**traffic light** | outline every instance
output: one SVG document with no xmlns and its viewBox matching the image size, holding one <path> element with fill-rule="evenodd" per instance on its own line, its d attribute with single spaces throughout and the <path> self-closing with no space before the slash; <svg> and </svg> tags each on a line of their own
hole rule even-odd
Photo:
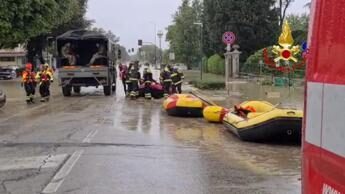
<svg viewBox="0 0 345 194">
<path fill-rule="evenodd" d="M 138 45 L 141 46 L 143 45 L 143 42 L 140 38 L 138 41 Z"/>
<path fill-rule="evenodd" d="M 118 59 L 121 59 L 122 57 L 122 52 L 119 48 L 118 53 Z"/>
<path fill-rule="evenodd" d="M 132 50 L 133 54 L 135 50 L 134 49 L 133 47 Z"/>
</svg>

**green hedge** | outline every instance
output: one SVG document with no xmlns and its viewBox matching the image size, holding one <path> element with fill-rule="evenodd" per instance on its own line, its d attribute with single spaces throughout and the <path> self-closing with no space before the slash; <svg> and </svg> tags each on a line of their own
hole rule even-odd
<svg viewBox="0 0 345 194">
<path fill-rule="evenodd" d="M 197 88 L 202 89 L 214 90 L 221 89 L 225 88 L 225 82 L 217 81 L 200 80 L 195 80 L 190 82 L 193 86 Z"/>
<path fill-rule="evenodd" d="M 217 54 L 215 54 L 208 59 L 207 64 L 207 72 L 220 75 L 224 75 L 225 73 L 225 61 L 222 57 Z"/>
</svg>

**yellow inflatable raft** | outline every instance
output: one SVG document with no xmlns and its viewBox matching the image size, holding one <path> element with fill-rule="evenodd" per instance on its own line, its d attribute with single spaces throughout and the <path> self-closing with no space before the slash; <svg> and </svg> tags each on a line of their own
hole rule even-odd
<svg viewBox="0 0 345 194">
<path fill-rule="evenodd" d="M 234 110 L 225 116 L 223 122 L 231 132 L 235 134 L 241 139 L 245 141 L 262 142 L 272 141 L 277 142 L 287 142 L 285 141 L 301 142 L 301 133 L 303 113 L 301 110 L 287 109 L 280 109 L 273 105 L 267 102 L 263 101 L 248 101 L 250 102 L 245 102 L 238 106 L 235 106 Z"/>
<path fill-rule="evenodd" d="M 202 100 L 193 95 L 189 94 L 176 94 L 178 95 L 173 95 L 169 97 L 164 101 L 163 106 L 167 113 L 172 116 L 189 117 L 202 117 L 203 115 L 203 110 L 206 105 Z"/>
<path fill-rule="evenodd" d="M 223 120 L 225 116 L 229 111 L 228 109 L 218 106 L 207 106 L 203 111 L 203 115 L 206 121 L 207 120 L 208 122 L 217 123 L 222 123 Z"/>
</svg>

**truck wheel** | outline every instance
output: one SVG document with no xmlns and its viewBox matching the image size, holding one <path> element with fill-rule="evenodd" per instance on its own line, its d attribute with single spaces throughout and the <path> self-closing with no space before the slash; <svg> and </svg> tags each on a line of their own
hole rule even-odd
<svg viewBox="0 0 345 194">
<path fill-rule="evenodd" d="M 64 96 L 66 97 L 70 97 L 72 92 L 72 87 L 70 86 L 64 86 L 63 88 L 62 86 L 62 91 Z"/>
<path fill-rule="evenodd" d="M 107 85 L 109 86 L 104 86 L 104 92 L 105 96 L 110 96 L 112 93 L 112 89 L 111 91 L 112 87 L 111 85 Z"/>
<path fill-rule="evenodd" d="M 81 87 L 79 86 L 74 86 L 73 89 L 74 93 L 80 94 L 81 90 Z"/>
</svg>

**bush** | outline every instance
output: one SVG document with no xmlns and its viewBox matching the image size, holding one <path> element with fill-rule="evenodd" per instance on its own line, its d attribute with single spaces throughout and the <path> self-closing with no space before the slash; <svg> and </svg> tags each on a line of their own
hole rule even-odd
<svg viewBox="0 0 345 194">
<path fill-rule="evenodd" d="M 225 61 L 222 57 L 217 54 L 216 54 L 212 56 L 208 59 L 207 65 L 207 69 L 209 73 L 217 74 L 220 75 L 224 75 L 225 73 Z"/>
<path fill-rule="evenodd" d="M 190 82 L 193 86 L 197 88 L 202 89 L 214 90 L 221 89 L 225 88 L 225 83 L 220 81 L 216 81 L 200 80 L 195 80 Z"/>
<path fill-rule="evenodd" d="M 262 60 L 263 63 L 264 61 L 263 54 L 263 50 L 265 49 L 261 49 L 257 51 L 253 54 L 254 55 L 249 56 L 246 61 L 243 65 L 241 71 L 243 72 L 250 73 L 254 73 L 258 74 L 260 71 L 260 65 L 259 61 Z M 269 57 L 274 58 L 272 51 L 272 47 L 267 47 L 268 51 Z M 267 70 L 266 65 L 262 64 L 264 65 L 262 69 L 263 72 L 267 72 Z"/>
<path fill-rule="evenodd" d="M 260 85 L 267 86 L 275 84 L 270 80 L 264 80 L 260 83 L 262 84 Z"/>
</svg>

